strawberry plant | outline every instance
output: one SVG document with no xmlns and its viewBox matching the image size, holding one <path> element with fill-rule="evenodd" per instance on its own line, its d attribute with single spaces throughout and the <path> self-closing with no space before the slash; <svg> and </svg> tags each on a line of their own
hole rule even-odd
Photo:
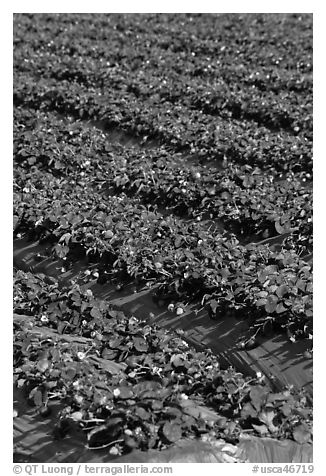
<svg viewBox="0 0 326 476">
<path fill-rule="evenodd" d="M 61 407 L 59 420 L 54 430 L 57 438 L 63 437 L 76 425 L 86 430 L 89 448 L 116 447 L 120 455 L 134 448 L 145 450 L 152 448 L 162 449 L 185 436 L 214 435 L 235 443 L 242 431 L 250 430 L 260 435 L 267 434 L 275 439 L 281 437 L 311 440 L 310 404 L 305 396 L 285 389 L 282 393 L 273 393 L 260 377 L 249 379 L 232 369 L 221 370 L 217 359 L 209 352 L 197 352 L 177 335 L 149 325 L 111 309 L 105 302 L 93 299 L 75 286 L 68 291 L 64 289 L 57 291 L 56 300 L 53 295 L 33 309 L 34 316 L 15 320 L 14 363 L 14 379 L 17 386 L 22 389 L 31 403 L 43 414 L 51 412 L 52 402 L 59 402 Z M 21 300 L 14 304 L 15 311 L 25 309 L 30 290 L 37 285 L 44 294 L 56 283 L 45 283 L 42 277 L 20 272 L 16 276 L 16 294 L 20 294 Z M 60 323 L 69 320 L 68 314 L 78 308 L 79 321 L 75 321 L 73 335 L 68 327 L 60 328 Z M 54 313 L 53 304 L 65 304 Z M 213 409 L 215 413 L 205 411 L 205 405 Z M 95 318 L 90 321 L 89 307 Z M 48 322 L 41 318 L 49 315 Z"/>
</svg>

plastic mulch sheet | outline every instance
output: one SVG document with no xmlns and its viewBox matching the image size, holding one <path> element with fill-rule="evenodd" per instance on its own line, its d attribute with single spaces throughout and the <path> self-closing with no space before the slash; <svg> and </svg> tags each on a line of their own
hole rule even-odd
<svg viewBox="0 0 326 476">
<path fill-rule="evenodd" d="M 96 297 L 110 301 L 114 306 L 141 319 L 146 319 L 151 312 L 155 317 L 152 323 L 171 330 L 182 329 L 185 333 L 183 337 L 198 348 L 211 348 L 214 353 L 219 356 L 221 364 L 225 367 L 231 365 L 239 371 L 252 376 L 259 371 L 272 381 L 276 387 L 281 388 L 285 385 L 292 385 L 298 389 L 304 388 L 312 395 L 313 370 L 312 359 L 304 358 L 304 353 L 311 344 L 305 340 L 292 343 L 284 336 L 277 335 L 263 340 L 257 348 L 250 350 L 239 350 L 235 344 L 238 338 L 245 332 L 247 327 L 245 322 L 228 317 L 214 321 L 209 318 L 206 311 L 197 312 L 195 308 L 190 308 L 181 316 L 177 316 L 157 306 L 153 301 L 149 291 L 143 291 L 135 294 L 127 287 L 123 292 L 115 292 L 112 286 L 95 284 L 92 289 Z M 32 268 L 33 272 L 56 277 L 63 283 L 67 283 L 76 276 L 79 271 L 86 268 L 86 263 L 77 263 L 68 273 L 59 274 L 60 263 L 49 259 L 39 262 L 34 259 L 37 253 L 42 251 L 44 246 L 23 239 L 14 241 L 14 263 L 17 268 L 27 271 Z"/>
<path fill-rule="evenodd" d="M 118 458 L 109 454 L 107 450 L 91 451 L 86 448 L 86 436 L 81 430 L 60 440 L 54 440 L 52 433 L 58 409 L 53 405 L 51 417 L 43 418 L 39 416 L 34 408 L 29 406 L 20 391 L 14 388 L 15 407 L 18 411 L 18 416 L 14 420 L 14 462 L 56 462 L 60 463 L 87 462 L 163 462 L 215 463 L 232 462 L 273 463 L 312 463 L 312 444 L 299 444 L 291 440 L 279 441 L 268 438 L 246 436 L 242 438 L 237 446 L 228 445 L 223 441 L 206 442 L 198 440 L 182 441 L 168 450 L 143 452 L 137 451 Z M 178 318 L 154 307 L 151 297 L 141 293 L 140 297 L 132 294 L 116 298 L 116 305 L 136 315 L 141 314 L 149 307 L 157 311 L 156 323 L 170 329 L 181 328 L 189 332 L 191 339 L 198 343 L 211 347 L 217 354 L 222 353 L 227 358 L 229 342 L 234 341 L 237 328 L 236 323 L 230 329 L 230 322 L 216 322 L 209 320 L 207 316 L 201 315 L 196 316 L 191 313 Z M 248 353 L 245 364 L 249 367 L 256 361 L 258 370 L 263 370 L 261 364 L 274 373 L 280 373 L 299 376 L 294 386 L 310 386 L 312 382 L 311 365 L 302 359 L 302 349 L 286 346 L 275 337 L 269 343 Z M 96 294 L 103 298 L 112 300 L 111 291 L 103 288 Z M 76 336 L 60 336 L 65 339 L 76 339 Z M 38 332 L 50 332 L 43 329 L 34 330 Z M 27 316 L 15 316 L 16 319 L 23 319 Z M 260 355 L 263 351 L 267 355 Z M 229 352 L 233 349 L 230 345 Z"/>
<path fill-rule="evenodd" d="M 171 448 L 161 451 L 151 450 L 147 452 L 135 451 L 122 457 L 114 457 L 106 450 L 93 451 L 86 448 L 87 440 L 84 432 L 79 430 L 74 431 L 62 439 L 56 440 L 53 436 L 53 430 L 61 404 L 51 403 L 51 416 L 41 417 L 35 408 L 29 405 L 20 390 L 14 387 L 14 406 L 18 414 L 14 421 L 14 462 L 37 463 L 70 463 L 79 462 L 100 463 L 113 461 L 134 463 L 141 462 L 155 462 L 224 463 L 228 462 L 277 463 L 312 463 L 312 444 L 299 444 L 290 440 L 279 441 L 269 438 L 243 436 L 237 446 L 227 444 L 223 441 L 182 440 Z M 214 417 L 213 411 L 200 406 L 203 412 L 203 419 L 207 413 L 210 420 Z"/>
<path fill-rule="evenodd" d="M 185 440 L 181 441 L 173 447 L 162 451 L 151 450 L 147 452 L 136 451 L 121 457 L 114 457 L 106 450 L 93 451 L 86 448 L 86 439 L 83 432 L 76 432 L 60 440 L 55 440 L 52 435 L 52 431 L 56 413 L 54 408 L 51 418 L 43 418 L 37 415 L 35 410 L 27 405 L 19 392 L 14 391 L 14 396 L 21 416 L 14 419 L 14 462 L 41 463 L 97 463 L 114 462 L 121 463 L 125 462 L 134 463 L 239 463 L 243 462 L 258 463 L 312 463 L 312 445 L 308 444 L 301 445 L 289 440 L 279 441 L 268 438 L 248 437 L 242 438 L 237 446 L 228 444 L 221 440 L 212 442 Z"/>
</svg>

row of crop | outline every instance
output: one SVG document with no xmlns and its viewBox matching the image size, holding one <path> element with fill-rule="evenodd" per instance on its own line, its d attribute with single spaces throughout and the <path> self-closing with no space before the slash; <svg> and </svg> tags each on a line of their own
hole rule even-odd
<svg viewBox="0 0 326 476">
<path fill-rule="evenodd" d="M 95 299 L 90 290 L 82 290 L 77 284 L 60 290 L 57 282 L 18 271 L 14 276 L 14 309 L 16 313 L 14 340 L 14 382 L 25 394 L 29 401 L 37 407 L 41 415 L 46 416 L 51 412 L 51 402 L 60 402 L 60 411 L 55 430 L 56 437 L 63 437 L 77 426 L 86 432 L 89 448 L 110 448 L 111 454 L 121 454 L 136 448 L 147 450 L 151 448 L 161 449 L 185 437 L 197 437 L 204 435 L 236 443 L 242 431 L 279 438 L 290 438 L 300 443 L 312 441 L 312 412 L 310 402 L 304 394 L 285 389 L 278 393 L 273 392 L 265 385 L 264 376 L 246 377 L 232 369 L 222 370 L 216 357 L 209 352 L 198 352 L 188 346 L 182 337 L 126 316 L 121 312 L 112 310 L 106 302 Z M 17 315 L 25 314 L 20 320 Z"/>
<path fill-rule="evenodd" d="M 17 46 L 14 56 L 17 68 L 24 71 L 37 71 L 43 75 L 53 74 L 57 77 L 80 81 L 88 86 L 113 86 L 120 90 L 122 84 L 129 84 L 132 89 L 145 96 L 159 94 L 162 100 L 180 101 L 193 107 L 204 108 L 208 113 L 223 114 L 224 109 L 237 117 L 256 119 L 262 124 L 280 128 L 289 127 L 294 131 L 307 130 L 311 138 L 312 124 L 312 88 L 299 96 L 288 89 L 284 89 L 277 94 L 256 90 L 256 80 L 258 71 L 250 65 L 245 65 L 240 61 L 236 68 L 245 78 L 251 77 L 253 82 L 248 89 L 235 74 L 222 78 L 220 72 L 225 60 L 223 51 L 211 58 L 205 56 L 202 66 L 203 57 L 194 54 L 190 56 L 196 70 L 202 69 L 211 70 L 211 82 L 190 73 L 187 67 L 187 55 L 163 53 L 153 45 L 153 34 L 148 38 L 142 33 L 132 38 L 132 49 L 128 33 L 122 35 L 113 28 L 110 29 L 110 37 L 104 41 L 97 37 L 92 40 L 87 39 L 73 55 L 65 53 L 61 49 L 68 45 L 76 33 L 80 39 L 81 33 L 65 27 L 56 37 L 56 42 L 52 42 L 53 32 L 42 29 L 42 21 L 38 29 L 39 38 L 34 33 L 30 43 L 26 41 L 25 28 L 17 28 L 17 42 L 20 36 L 24 41 Z M 278 69 L 267 76 L 267 82 L 272 83 Z M 232 51 L 232 66 L 239 55 Z M 286 69 L 279 72 L 280 76 L 288 74 Z M 87 27 L 82 37 L 87 37 Z M 152 65 L 153 57 L 159 59 Z M 109 53 L 106 45 L 110 43 Z M 298 74 L 295 69 L 291 74 Z"/>
<path fill-rule="evenodd" d="M 160 103 L 164 102 L 172 106 L 180 106 L 190 109 L 194 109 L 209 115 L 227 120 L 231 118 L 248 121 L 255 121 L 258 125 L 277 130 L 288 130 L 295 134 L 299 132 L 307 138 L 312 139 L 312 94 L 299 95 L 295 92 L 287 91 L 281 91 L 277 94 L 273 92 L 259 92 L 254 85 L 249 88 L 235 80 L 235 78 L 221 79 L 217 71 L 211 84 L 201 78 L 191 78 L 182 64 L 178 67 L 173 57 L 169 65 L 165 62 L 154 68 L 139 68 L 132 72 L 128 56 L 122 59 L 117 67 L 108 66 L 108 61 L 100 61 L 96 58 L 92 58 L 93 46 L 89 44 L 89 49 L 85 48 L 81 56 L 54 54 L 50 51 L 40 54 L 39 48 L 31 49 L 28 45 L 17 49 L 14 55 L 14 65 L 17 70 L 29 74 L 38 74 L 43 77 L 51 77 L 59 80 L 66 79 L 70 81 L 75 81 L 87 87 L 99 88 L 103 90 L 120 91 L 124 89 L 143 101 L 147 101 L 155 97 Z M 111 45 L 110 51 L 114 56 L 114 46 Z M 121 52 L 121 45 L 117 43 L 116 48 Z M 96 42 L 97 47 L 102 47 Z"/>
<path fill-rule="evenodd" d="M 206 217 L 222 220 L 225 228 L 243 236 L 283 233 L 290 229 L 305 230 L 306 240 L 306 253 L 311 251 L 312 243 L 312 233 L 308 231 L 312 226 L 312 191 L 303 187 L 298 179 L 294 176 L 288 181 L 276 184 L 271 175 L 262 175 L 261 171 L 252 167 L 226 166 L 223 171 L 213 171 L 204 166 L 191 167 L 181 158 L 160 148 L 141 151 L 131 148 L 112 146 L 108 141 L 110 134 L 106 136 L 100 130 L 58 118 L 51 114 L 42 114 L 38 112 L 15 109 L 14 144 L 14 158 L 16 163 L 28 168 L 33 165 L 56 174 L 75 175 L 80 173 L 91 181 L 96 181 L 102 185 L 102 189 L 114 193 L 123 192 L 132 196 L 136 195 L 144 202 L 166 207 L 175 213 L 201 219 Z"/>
<path fill-rule="evenodd" d="M 14 102 L 18 105 L 54 110 L 81 118 L 103 121 L 108 126 L 114 126 L 142 137 L 154 138 L 178 150 L 185 150 L 211 160 L 220 160 L 227 159 L 241 164 L 246 163 L 283 172 L 288 170 L 312 172 L 312 156 L 311 143 L 305 138 L 279 134 L 271 134 L 266 128 L 258 128 L 252 123 L 232 122 L 215 119 L 201 112 L 161 102 L 154 96 L 146 103 L 130 93 L 107 89 L 104 93 L 101 89 L 88 88 L 71 81 L 41 78 L 37 81 L 32 77 L 17 73 L 15 79 Z"/>
<path fill-rule="evenodd" d="M 166 217 L 141 205 L 137 200 L 121 196 L 106 198 L 85 180 L 61 179 L 36 170 L 29 172 L 16 170 L 16 188 L 14 208 L 16 223 L 15 235 L 30 232 L 31 237 L 52 243 L 53 252 L 60 258 L 68 258 L 67 263 L 75 256 L 79 259 L 88 255 L 94 262 L 100 262 L 98 280 L 102 283 L 113 278 L 122 282 L 132 279 L 139 283 L 160 283 L 159 293 L 165 300 L 186 302 L 202 299 L 213 317 L 228 313 L 248 318 L 257 328 L 257 333 L 267 328 L 278 332 L 287 329 L 293 339 L 297 337 L 309 337 L 312 332 L 312 269 L 293 252 L 284 250 L 276 254 L 266 246 L 240 246 L 236 239 L 204 228 L 200 222 L 186 223 L 178 218 Z"/>
<path fill-rule="evenodd" d="M 228 80 L 231 76 L 237 82 L 242 81 L 249 84 L 256 84 L 255 80 L 261 81 L 262 90 L 275 86 L 274 81 L 280 81 L 281 88 L 288 89 L 305 84 L 310 91 L 312 86 L 311 65 L 312 51 L 312 15 L 304 15 L 297 17 L 289 15 L 250 15 L 246 16 L 232 15 L 228 17 L 209 15 L 204 16 L 160 15 L 65 15 L 56 16 L 34 15 L 14 15 L 15 44 L 19 45 L 27 42 L 42 53 L 48 51 L 72 56 L 82 54 L 86 48 L 92 47 L 90 54 L 98 59 L 102 58 L 113 63 L 128 55 L 132 66 L 135 58 L 147 58 L 141 64 L 142 68 L 159 66 L 172 58 L 177 67 L 183 60 L 183 71 L 187 71 L 192 76 L 208 77 L 219 75 Z M 245 75 L 243 70 L 260 72 L 262 68 L 266 70 L 267 77 L 256 78 Z M 106 47 L 108 43 L 113 46 L 112 51 Z M 57 19 L 61 21 L 50 21 Z"/>
<path fill-rule="evenodd" d="M 100 37 L 96 39 L 96 48 L 93 42 L 85 36 L 77 39 L 71 36 L 72 28 L 68 38 L 66 29 L 64 38 L 57 36 L 56 43 L 47 37 L 54 32 L 47 32 L 43 34 L 39 30 L 37 35 L 27 30 L 23 30 L 24 35 L 19 34 L 19 29 L 13 43 L 18 48 L 24 44 L 26 54 L 19 66 L 22 70 L 30 60 L 27 54 L 32 54 L 36 50 L 40 51 L 39 64 L 42 64 L 42 57 L 61 55 L 63 59 L 69 57 L 71 61 L 77 57 L 82 57 L 87 63 L 89 55 L 93 64 L 95 60 L 102 69 L 106 64 L 108 73 L 111 69 L 117 69 L 128 52 L 128 63 L 124 62 L 124 69 L 129 68 L 131 73 L 138 71 L 140 67 L 142 71 L 150 73 L 164 67 L 168 70 L 175 64 L 174 72 L 184 76 L 186 71 L 188 79 L 197 78 L 208 84 L 213 84 L 216 77 L 223 82 L 231 81 L 250 88 L 254 87 L 259 90 L 254 92 L 259 95 L 259 91 L 285 94 L 289 97 L 293 97 L 292 93 L 296 93 L 306 98 L 312 95 L 312 71 L 303 72 L 301 66 L 305 67 L 306 63 L 300 61 L 293 70 L 287 65 L 275 68 L 275 65 L 255 64 L 255 68 L 245 62 L 235 63 L 234 56 L 227 58 L 219 51 L 215 56 L 181 55 L 171 50 L 162 49 L 153 44 L 153 35 L 150 39 L 142 38 L 142 42 L 125 52 L 122 41 L 110 38 L 110 44 L 114 46 L 113 51 L 107 48 L 107 45 L 99 33 Z M 146 44 L 150 51 L 142 51 Z M 14 57 L 20 52 L 15 50 Z M 87 57 L 84 56 L 87 49 Z M 137 42 L 137 38 L 132 39 Z M 75 74 L 72 69 L 71 74 Z"/>
</svg>

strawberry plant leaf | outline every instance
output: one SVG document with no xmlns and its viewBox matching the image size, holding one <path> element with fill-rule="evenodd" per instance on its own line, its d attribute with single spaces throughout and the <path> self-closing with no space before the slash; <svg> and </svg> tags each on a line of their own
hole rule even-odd
<svg viewBox="0 0 326 476">
<path fill-rule="evenodd" d="M 278 299 L 277 296 L 273 295 L 269 295 L 267 299 L 267 301 L 265 305 L 265 309 L 268 314 L 272 314 L 275 310 L 278 303 Z"/>
<path fill-rule="evenodd" d="M 175 443 L 176 442 L 182 438 L 182 432 L 179 424 L 174 423 L 166 422 L 163 426 L 162 430 L 163 434 L 167 440 L 171 443 Z"/>
<path fill-rule="evenodd" d="M 301 425 L 296 426 L 294 430 L 293 431 L 293 436 L 294 440 L 300 444 L 303 444 L 309 442 L 311 438 L 311 433 L 308 429 L 304 424 L 299 424 Z"/>
<path fill-rule="evenodd" d="M 280 314 L 287 311 L 287 308 L 284 307 L 283 303 L 278 303 L 275 309 L 275 312 L 278 314 Z"/>
<path fill-rule="evenodd" d="M 265 401 L 268 391 L 264 388 L 261 386 L 256 386 L 250 390 L 250 397 L 252 405 L 253 405 L 258 413 L 261 409 Z"/>
<path fill-rule="evenodd" d="M 133 339 L 133 343 L 136 350 L 140 352 L 147 352 L 148 350 L 148 345 L 145 339 L 144 339 L 140 337 L 134 337 Z"/>
<path fill-rule="evenodd" d="M 100 319 L 102 316 L 102 314 L 100 310 L 96 307 L 92 307 L 91 312 L 90 310 L 90 314 L 93 318 L 97 319 Z"/>
<path fill-rule="evenodd" d="M 38 406 L 42 406 L 43 402 L 43 398 L 42 393 L 40 390 L 38 390 L 34 393 L 33 398 L 33 399 L 35 406 L 40 407 Z"/>
<path fill-rule="evenodd" d="M 287 285 L 283 284 L 281 285 L 277 288 L 276 293 L 279 298 L 281 298 L 286 295 L 289 291 L 289 289 Z"/>
</svg>

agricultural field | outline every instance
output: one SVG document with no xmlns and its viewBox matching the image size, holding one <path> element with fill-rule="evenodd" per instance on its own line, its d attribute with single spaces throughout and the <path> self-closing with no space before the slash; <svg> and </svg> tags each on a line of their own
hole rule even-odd
<svg viewBox="0 0 326 476">
<path fill-rule="evenodd" d="M 14 159 L 13 195 L 14 255 L 14 460 L 18 462 L 136 461 L 151 462 L 312 462 L 313 248 L 312 131 L 312 14 L 59 14 L 14 14 L 14 110 L 13 125 Z"/>
</svg>

